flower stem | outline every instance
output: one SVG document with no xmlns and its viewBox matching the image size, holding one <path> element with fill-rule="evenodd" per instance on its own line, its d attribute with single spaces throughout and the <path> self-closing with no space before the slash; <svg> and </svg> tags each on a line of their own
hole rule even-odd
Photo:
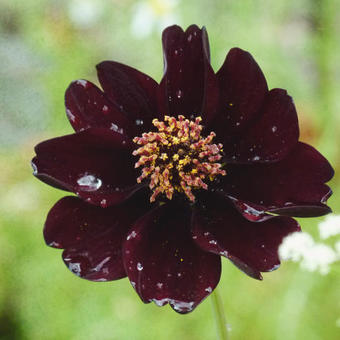
<svg viewBox="0 0 340 340">
<path fill-rule="evenodd" d="M 217 288 L 215 288 L 215 289 L 211 295 L 212 306 L 215 320 L 218 337 L 219 340 L 228 340 L 229 338 L 226 320 L 223 308 L 223 303 L 220 295 Z"/>
</svg>

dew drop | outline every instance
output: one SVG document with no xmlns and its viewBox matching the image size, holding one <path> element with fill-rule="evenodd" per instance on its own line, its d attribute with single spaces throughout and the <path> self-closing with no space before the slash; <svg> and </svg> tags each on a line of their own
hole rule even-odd
<svg viewBox="0 0 340 340">
<path fill-rule="evenodd" d="M 98 190 L 101 186 L 102 185 L 102 181 L 98 178 L 92 175 L 85 175 L 83 176 L 77 180 L 78 185 L 81 186 L 84 191 L 94 191 Z"/>
<path fill-rule="evenodd" d="M 132 238 L 135 238 L 137 235 L 137 233 L 133 230 L 127 237 L 126 239 L 129 240 Z"/>
<path fill-rule="evenodd" d="M 208 286 L 210 287 L 205 288 L 205 291 L 209 293 L 213 292 L 212 291 L 212 287 Z"/>
<path fill-rule="evenodd" d="M 143 268 L 142 264 L 138 262 L 137 265 L 137 269 L 138 271 L 142 271 L 143 269 Z"/>
<path fill-rule="evenodd" d="M 85 88 L 87 84 L 87 81 L 82 79 L 79 80 L 78 81 L 77 79 L 76 84 L 80 85 Z"/>
<path fill-rule="evenodd" d="M 260 159 L 260 157 L 258 156 L 254 156 L 252 160 L 255 161 L 261 160 Z"/>
<path fill-rule="evenodd" d="M 69 264 L 68 262 L 68 266 L 69 270 L 78 276 L 80 276 L 81 272 L 81 270 L 80 263 L 74 263 L 70 262 Z"/>
<path fill-rule="evenodd" d="M 187 37 L 188 42 L 191 42 L 192 38 L 192 34 L 189 34 L 188 39 Z"/>
<path fill-rule="evenodd" d="M 66 113 L 68 118 L 69 118 L 71 122 L 75 122 L 76 119 L 74 114 L 68 109 L 66 109 Z"/>
<path fill-rule="evenodd" d="M 118 127 L 116 124 L 112 123 L 111 124 L 110 129 L 113 131 L 117 132 L 121 134 L 123 134 L 123 129 Z"/>
<path fill-rule="evenodd" d="M 174 300 L 173 301 L 171 298 L 170 303 L 176 311 L 181 312 L 190 312 L 193 308 L 194 302 L 186 302 Z"/>
<path fill-rule="evenodd" d="M 164 306 L 167 302 L 168 304 L 169 299 L 167 298 L 163 298 L 165 299 L 161 299 L 157 300 L 159 299 L 155 299 L 151 300 L 159 307 L 161 307 Z"/>
<path fill-rule="evenodd" d="M 109 112 L 107 111 L 109 110 L 107 105 L 105 105 L 102 107 L 102 111 L 105 113 Z"/>
<path fill-rule="evenodd" d="M 31 164 L 33 171 L 33 175 L 37 175 L 38 173 L 38 169 L 36 165 L 32 162 Z"/>
<path fill-rule="evenodd" d="M 183 96 L 183 94 L 182 89 L 181 91 L 180 89 L 176 91 L 176 95 L 178 99 L 182 98 Z"/>
<path fill-rule="evenodd" d="M 137 120 L 135 122 L 137 126 L 140 126 L 144 124 L 143 120 L 139 119 L 135 119 Z"/>
<path fill-rule="evenodd" d="M 277 130 L 277 126 L 273 126 L 272 128 L 272 132 L 275 133 Z"/>
</svg>

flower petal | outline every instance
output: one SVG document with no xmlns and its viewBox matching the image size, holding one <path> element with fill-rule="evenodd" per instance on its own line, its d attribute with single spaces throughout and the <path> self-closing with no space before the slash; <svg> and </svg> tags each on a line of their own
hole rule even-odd
<svg viewBox="0 0 340 340">
<path fill-rule="evenodd" d="M 65 93 L 65 100 L 66 112 L 69 120 L 76 132 L 92 127 L 107 128 L 117 132 L 126 133 L 131 137 L 135 136 L 136 131 L 134 127 L 119 109 L 119 108 L 110 102 L 99 88 L 91 82 L 84 80 L 76 80 L 70 84 Z"/>
<path fill-rule="evenodd" d="M 265 272 L 277 269 L 280 263 L 278 255 L 278 248 L 283 238 L 290 233 L 301 230 L 298 223 L 290 217 L 276 217 L 264 222 L 256 223 L 250 222 L 242 217 L 226 200 L 221 198 L 216 195 L 210 195 L 205 205 L 200 207 L 196 206 L 194 212 L 192 226 L 193 239 L 203 250 L 222 255 L 228 258 L 238 267 L 247 274 L 256 279 L 262 279 L 260 272 Z"/>
<path fill-rule="evenodd" d="M 192 241 L 190 233 L 190 209 L 176 206 L 170 202 L 155 209 L 138 220 L 132 228 L 124 245 L 123 254 L 126 271 L 131 282 L 143 302 L 147 303 L 153 301 L 160 306 L 169 303 L 174 310 L 180 313 L 186 313 L 192 311 L 203 299 L 209 295 L 219 282 L 221 268 L 219 256 L 204 252 Z"/>
<path fill-rule="evenodd" d="M 103 207 L 116 204 L 127 198 L 140 187 L 136 183 L 136 175 L 132 153 L 133 144 L 128 138 L 121 134 L 107 129 L 91 128 L 78 133 L 52 139 L 43 142 L 37 145 L 35 149 L 37 155 L 32 161 L 35 176 L 50 185 L 66 190 L 75 192 L 80 197 L 95 205 L 102 205 Z"/>
<path fill-rule="evenodd" d="M 294 148 L 298 141 L 299 135 L 299 130 L 296 110 L 292 99 L 285 90 L 279 89 L 273 89 L 267 93 L 266 97 L 259 116 L 252 124 L 239 135 L 225 138 L 224 143 L 224 148 L 227 161 L 234 163 L 253 163 L 274 162 L 283 159 Z"/>
<path fill-rule="evenodd" d="M 44 237 L 47 244 L 56 248 L 64 248 L 63 259 L 70 270 L 79 276 L 86 279 L 96 281 L 106 281 L 119 279 L 126 276 L 122 260 L 122 242 L 126 235 L 131 223 L 146 210 L 141 208 L 141 200 L 131 200 L 124 205 L 107 208 L 102 208 L 87 204 L 77 197 L 68 196 L 63 198 L 57 202 L 48 214 L 44 229 Z"/>
<path fill-rule="evenodd" d="M 324 183 L 330 180 L 333 176 L 334 172 L 328 161 L 316 150 L 309 145 L 299 142 L 289 155 L 280 162 L 267 164 L 241 165 L 235 165 L 231 164 L 227 165 L 227 174 L 222 181 L 221 186 L 225 195 L 230 196 L 251 206 L 259 211 L 268 211 L 290 216 L 303 217 L 320 216 L 330 212 L 330 208 L 325 204 L 331 193 L 330 188 Z"/>
<path fill-rule="evenodd" d="M 158 113 L 157 106 L 157 98 L 158 84 L 150 77 L 131 67 L 112 61 L 104 61 L 97 65 L 98 78 L 106 96 L 110 99 L 112 103 L 122 111 L 136 127 L 137 131 L 136 135 L 149 130 L 152 126 L 152 119 L 157 117 Z"/>
<path fill-rule="evenodd" d="M 220 95 L 218 114 L 213 124 L 215 131 L 218 135 L 233 134 L 237 134 L 242 130 L 249 125 L 259 112 L 268 91 L 266 80 L 260 68 L 251 55 L 251 54 L 239 48 L 234 48 L 229 51 L 224 63 L 216 75 L 219 83 Z"/>
<path fill-rule="evenodd" d="M 160 106 L 162 112 L 171 116 L 176 116 L 181 114 L 189 118 L 197 116 L 202 116 L 204 124 L 207 125 L 214 115 L 218 104 L 218 86 L 216 77 L 210 65 L 210 60 L 209 43 L 207 33 L 204 27 L 200 29 L 195 25 L 190 26 L 185 32 L 178 26 L 174 25 L 164 30 L 162 38 L 164 59 L 164 75 L 160 85 Z"/>
</svg>

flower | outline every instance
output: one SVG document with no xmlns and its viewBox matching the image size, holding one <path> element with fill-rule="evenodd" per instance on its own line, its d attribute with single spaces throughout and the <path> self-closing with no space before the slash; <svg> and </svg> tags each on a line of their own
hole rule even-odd
<svg viewBox="0 0 340 340">
<path fill-rule="evenodd" d="M 324 221 L 321 222 L 318 227 L 319 227 L 319 233 L 321 238 L 324 239 L 340 234 L 340 215 L 330 215 L 332 216 L 327 216 Z"/>
<path fill-rule="evenodd" d="M 279 248 L 279 257 L 283 260 L 290 260 L 294 262 L 300 262 L 300 267 L 312 272 L 319 271 L 323 275 L 330 273 L 330 265 L 339 260 L 339 256 L 336 251 L 328 245 L 319 242 L 315 242 L 313 238 L 310 234 L 303 232 L 294 232 L 283 239 L 283 241 Z"/>
<path fill-rule="evenodd" d="M 292 98 L 282 89 L 268 89 L 264 75 L 251 55 L 238 48 L 231 49 L 219 71 L 215 73 L 210 64 L 209 44 L 206 30 L 193 25 L 184 32 L 179 26 L 171 26 L 164 30 L 162 38 L 165 70 L 160 84 L 134 68 L 112 61 L 105 61 L 97 65 L 98 77 L 103 90 L 85 79 L 72 82 L 65 94 L 66 113 L 76 133 L 45 141 L 35 146 L 36 156 L 32 161 L 35 176 L 50 185 L 77 194 L 63 198 L 49 211 L 44 230 L 45 241 L 49 246 L 64 249 L 63 258 L 69 269 L 80 277 L 95 281 L 116 280 L 127 276 L 144 303 L 154 301 L 159 307 L 169 303 L 174 310 L 180 313 L 186 313 L 192 310 L 215 289 L 220 279 L 222 255 L 227 258 L 245 273 L 256 279 L 262 279 L 261 272 L 271 271 L 279 267 L 278 247 L 284 236 L 301 229 L 293 217 L 321 216 L 330 212 L 326 202 L 332 191 L 325 183 L 333 177 L 333 171 L 326 159 L 311 146 L 298 141 L 299 135 L 297 115 Z"/>
</svg>

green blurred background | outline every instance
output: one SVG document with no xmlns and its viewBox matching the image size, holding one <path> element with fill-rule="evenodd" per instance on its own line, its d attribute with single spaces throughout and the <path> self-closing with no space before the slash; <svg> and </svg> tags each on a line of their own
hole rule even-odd
<svg viewBox="0 0 340 340">
<path fill-rule="evenodd" d="M 0 0 L 0 203 L 0 340 L 81 339 L 180 339 L 216 339 L 210 301 L 206 300 L 192 313 L 183 316 L 174 312 L 168 307 L 159 308 L 153 304 L 144 305 L 126 279 L 105 283 L 94 283 L 79 279 L 66 269 L 61 260 L 61 252 L 45 246 L 42 235 L 43 224 L 48 210 L 64 193 L 47 186 L 32 177 L 30 165 L 34 146 L 38 141 L 72 132 L 64 111 L 64 91 L 71 81 L 78 78 L 85 78 L 97 83 L 94 67 L 100 60 L 111 59 L 128 64 L 160 80 L 163 65 L 160 39 L 162 28 L 168 24 L 177 23 L 185 27 L 193 23 L 206 26 L 209 33 L 213 67 L 217 71 L 230 47 L 238 46 L 251 52 L 265 73 L 270 88 L 284 87 L 294 98 L 299 114 L 302 140 L 314 145 L 329 159 L 337 171 L 340 165 L 340 97 L 340 1 L 320 0 L 251 1 L 149 0 L 137 1 L 123 0 Z M 338 270 L 333 268 L 328 276 L 302 271 L 297 264 L 284 263 L 278 271 L 264 275 L 264 280 L 259 282 L 244 275 L 225 259 L 222 278 L 219 285 L 233 339 L 289 340 L 298 339 L 321 340 L 340 339 L 340 295 Z M 329 203 L 335 213 L 340 213 L 339 202 L 340 175 L 336 175 L 331 184 L 335 194 Z M 313 235 L 317 235 L 317 225 L 323 218 L 300 220 L 303 229 Z"/>
</svg>

